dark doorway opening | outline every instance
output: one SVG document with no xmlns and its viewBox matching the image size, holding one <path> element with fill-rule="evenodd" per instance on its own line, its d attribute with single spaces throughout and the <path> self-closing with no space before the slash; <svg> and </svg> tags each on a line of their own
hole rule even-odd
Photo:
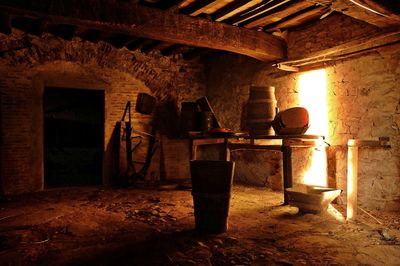
<svg viewBox="0 0 400 266">
<path fill-rule="evenodd" d="M 46 187 L 74 186 L 97 185 L 102 184 L 104 135 L 104 91 L 100 90 L 67 89 L 63 88 L 46 87 L 44 91 L 43 107 L 44 113 L 44 179 Z"/>
</svg>

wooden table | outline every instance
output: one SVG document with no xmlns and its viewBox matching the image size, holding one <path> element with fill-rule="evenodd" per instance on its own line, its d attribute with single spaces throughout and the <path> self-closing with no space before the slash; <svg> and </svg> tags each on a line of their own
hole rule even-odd
<svg viewBox="0 0 400 266">
<path fill-rule="evenodd" d="M 192 161 L 197 159 L 197 147 L 203 145 L 207 145 L 220 144 L 224 146 L 224 157 L 226 160 L 230 160 L 230 152 L 233 150 L 247 149 L 254 150 L 273 150 L 282 152 L 283 156 L 283 179 L 284 189 L 289 188 L 293 186 L 292 159 L 292 149 L 300 147 L 314 147 L 318 146 L 317 141 L 324 140 L 324 136 L 312 135 L 292 135 L 270 136 L 259 136 L 255 137 L 247 136 L 226 136 L 204 135 L 190 136 L 191 157 Z M 286 193 L 284 193 L 284 204 L 288 204 L 288 198 Z"/>
</svg>

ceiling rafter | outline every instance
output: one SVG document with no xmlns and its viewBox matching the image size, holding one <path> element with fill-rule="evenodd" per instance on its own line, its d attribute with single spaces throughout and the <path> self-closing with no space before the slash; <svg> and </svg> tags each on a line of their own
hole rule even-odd
<svg viewBox="0 0 400 266">
<path fill-rule="evenodd" d="M 309 7 L 313 5 L 303 0 L 297 0 L 295 1 L 291 1 L 286 3 L 266 12 L 261 15 L 256 16 L 239 24 L 239 26 L 243 26 L 247 28 L 255 28 L 259 26 L 263 26 L 280 20 L 294 13 Z"/>
<path fill-rule="evenodd" d="M 275 0 L 277 1 L 262 2 L 246 10 L 245 10 L 226 20 L 224 20 L 225 23 L 232 24 L 237 24 L 253 18 L 280 6 L 287 3 L 291 1 L 292 0 Z"/>
<path fill-rule="evenodd" d="M 303 24 L 316 18 L 321 16 L 330 10 L 329 9 L 328 7 L 320 6 L 312 6 L 305 9 L 301 10 L 286 17 L 276 22 L 264 26 L 264 31 L 271 32 L 278 30 L 282 30 L 288 28 Z"/>
<path fill-rule="evenodd" d="M 337 1 L 329 0 L 307 0 L 308 2 L 322 4 L 320 5 L 329 6 L 333 10 L 343 14 L 368 23 L 382 28 L 400 25 L 400 5 L 399 1 L 381 0 L 383 1 L 367 0 L 354 0 L 355 2 L 382 14 L 378 14 L 363 8 L 360 6 L 349 0 L 335 0 Z"/>
<path fill-rule="evenodd" d="M 242 8 L 247 4 L 253 1 L 251 0 L 239 0 L 231 2 L 223 7 L 212 14 L 211 15 L 212 19 L 216 21 L 219 21 L 230 16 L 230 15 L 235 14 L 235 11 L 239 12 L 241 11 L 236 11 L 241 8 Z"/>
</svg>

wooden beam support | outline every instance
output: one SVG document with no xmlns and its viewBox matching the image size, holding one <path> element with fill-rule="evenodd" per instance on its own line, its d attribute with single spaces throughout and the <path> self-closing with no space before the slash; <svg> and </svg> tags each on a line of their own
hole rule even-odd
<svg viewBox="0 0 400 266">
<path fill-rule="evenodd" d="M 0 11 L 13 15 L 35 18 L 45 18 L 55 24 L 62 24 L 88 28 L 105 31 L 148 38 L 167 42 L 214 49 L 218 49 L 246 55 L 264 61 L 272 61 L 286 58 L 286 45 L 282 39 L 262 32 L 258 32 L 206 20 L 145 7 L 139 5 L 109 0 L 97 1 L 93 0 L 83 1 L 73 0 L 69 1 L 63 0 L 57 0 L 29 1 L 3 0 L 0 5 Z"/>
<path fill-rule="evenodd" d="M 255 28 L 259 26 L 264 26 L 271 23 L 279 21 L 299 11 L 307 8 L 313 5 L 303 0 L 295 0 L 297 1 L 287 3 L 262 14 L 251 19 L 243 22 L 238 25 L 243 26 L 250 29 Z"/>
</svg>

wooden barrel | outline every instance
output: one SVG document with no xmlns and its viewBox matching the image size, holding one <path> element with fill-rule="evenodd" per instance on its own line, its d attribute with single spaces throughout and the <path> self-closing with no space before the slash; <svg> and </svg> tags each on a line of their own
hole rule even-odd
<svg viewBox="0 0 400 266">
<path fill-rule="evenodd" d="M 291 135 L 304 134 L 309 127 L 309 115 L 307 109 L 300 107 L 293 107 L 278 113 L 272 123 L 273 127 L 277 135 Z"/>
<path fill-rule="evenodd" d="M 272 86 L 267 87 L 263 86 L 251 86 L 250 89 L 250 94 L 248 103 L 247 108 L 247 117 L 246 124 L 249 129 L 249 133 L 253 136 L 266 135 L 274 135 L 271 125 L 276 113 L 276 108 L 277 102 L 275 96 L 275 88 Z"/>
</svg>

